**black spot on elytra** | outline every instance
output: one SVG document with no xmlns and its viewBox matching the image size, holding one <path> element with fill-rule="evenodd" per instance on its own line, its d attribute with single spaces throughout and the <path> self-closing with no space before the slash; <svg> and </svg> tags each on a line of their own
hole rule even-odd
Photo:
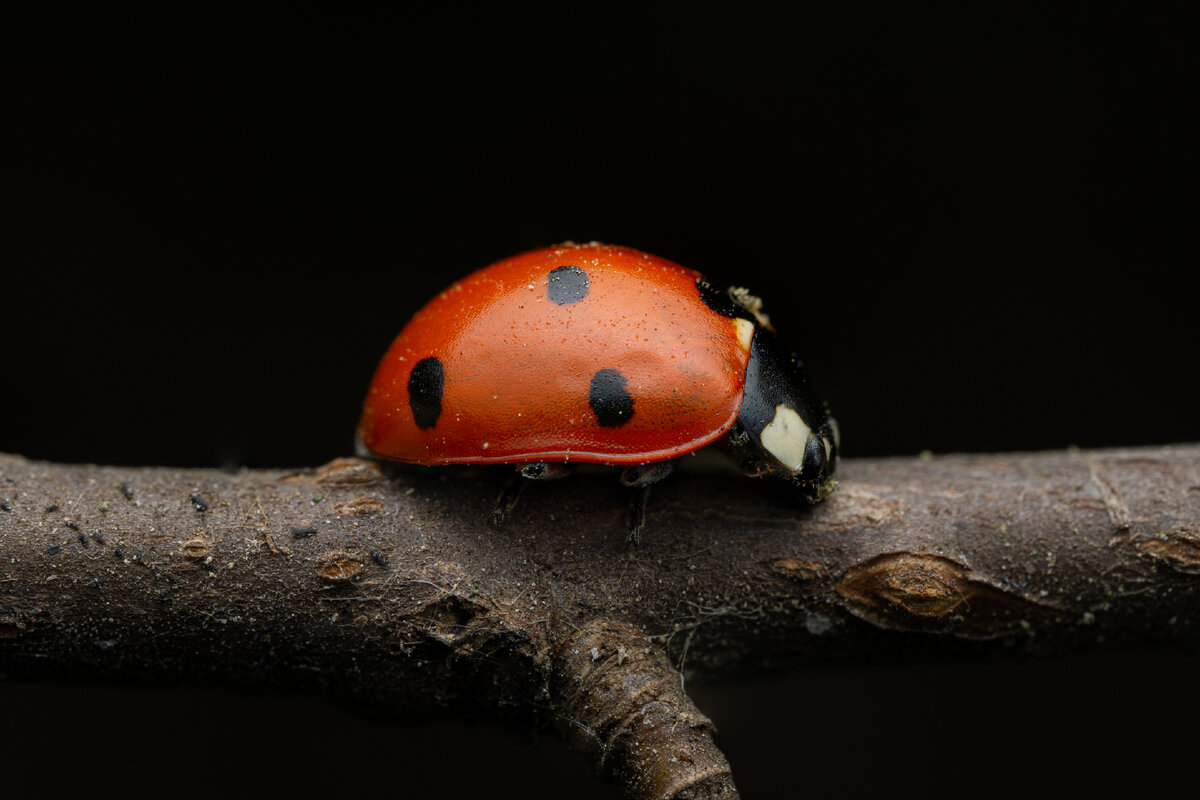
<svg viewBox="0 0 1200 800">
<path fill-rule="evenodd" d="M 434 427 L 441 413 L 444 381 L 444 369 L 440 360 L 435 357 L 427 357 L 417 363 L 410 374 L 408 388 L 410 405 L 415 422 L 419 428 L 426 429 Z"/>
<path fill-rule="evenodd" d="M 599 425 L 603 427 L 618 427 L 626 423 L 633 416 L 633 399 L 626 389 L 627 379 L 616 369 L 606 368 L 596 372 L 591 380 L 589 403 L 597 418 Z"/>
<path fill-rule="evenodd" d="M 548 296 L 555 303 L 559 305 L 568 305 L 583 299 L 588 293 L 590 283 L 587 273 L 577 266 L 563 266 L 550 271 L 548 279 Z"/>
</svg>

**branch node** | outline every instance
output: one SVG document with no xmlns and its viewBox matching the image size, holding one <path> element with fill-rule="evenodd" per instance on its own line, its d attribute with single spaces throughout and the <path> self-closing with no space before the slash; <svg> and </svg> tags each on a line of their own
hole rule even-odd
<svg viewBox="0 0 1200 800">
<path fill-rule="evenodd" d="M 573 746 L 593 756 L 599 768 L 620 780 L 630 797 L 648 800 L 682 800 L 686 798 L 737 798 L 727 762 L 713 742 L 714 725 L 685 695 L 663 649 L 655 646 L 639 628 L 623 622 L 595 618 L 582 626 L 558 646 L 555 692 L 564 714 L 560 729 Z"/>
</svg>

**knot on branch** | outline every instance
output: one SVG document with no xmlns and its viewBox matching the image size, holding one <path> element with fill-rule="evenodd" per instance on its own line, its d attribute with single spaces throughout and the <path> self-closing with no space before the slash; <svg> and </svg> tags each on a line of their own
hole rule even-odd
<svg viewBox="0 0 1200 800">
<path fill-rule="evenodd" d="M 387 480 L 378 462 L 366 459 L 348 457 L 336 458 L 317 469 L 314 473 L 310 471 L 298 472 L 283 476 L 280 480 L 284 482 L 314 480 L 318 484 L 333 486 L 363 486 L 383 483 Z"/>
<path fill-rule="evenodd" d="M 488 619 L 489 613 L 487 608 L 466 598 L 450 594 L 429 603 L 413 618 L 413 622 L 425 636 L 447 646 L 462 650 L 469 649 L 468 643 L 473 635 L 483 634 L 487 637 L 495 637 L 506 633 L 502 627 L 495 625 Z"/>
<path fill-rule="evenodd" d="M 360 578 L 366 570 L 364 561 L 346 552 L 329 552 L 320 557 L 315 570 L 322 581 L 335 584 L 351 581 Z"/>
<path fill-rule="evenodd" d="M 1029 620 L 1055 614 L 1053 607 L 1033 601 L 989 582 L 959 562 L 934 554 L 901 552 L 882 555 L 848 569 L 835 588 L 848 610 L 857 616 L 883 628 L 931 632 L 950 632 L 966 638 L 990 638 L 1016 629 Z"/>
<path fill-rule="evenodd" d="M 1186 530 L 1164 532 L 1149 536 L 1139 536 L 1135 538 L 1134 545 L 1138 552 L 1155 563 L 1180 574 L 1190 576 L 1200 575 L 1200 537 Z"/>
<path fill-rule="evenodd" d="M 683 800 L 687 798 L 732 798 L 737 797 L 727 762 L 712 741 L 713 726 L 684 693 L 679 676 L 671 668 L 664 651 L 633 625 L 609 620 L 593 620 L 580 627 L 558 647 L 556 698 L 561 709 L 560 729 L 577 749 L 591 754 L 602 770 L 613 773 L 632 797 L 659 800 Z"/>
</svg>

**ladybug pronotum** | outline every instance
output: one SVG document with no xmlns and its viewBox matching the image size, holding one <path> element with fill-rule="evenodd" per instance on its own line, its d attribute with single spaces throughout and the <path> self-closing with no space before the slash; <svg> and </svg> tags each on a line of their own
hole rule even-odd
<svg viewBox="0 0 1200 800">
<path fill-rule="evenodd" d="M 742 289 L 717 290 L 699 273 L 650 254 L 611 245 L 566 243 L 505 259 L 457 281 L 422 308 L 396 338 L 377 369 L 365 401 L 358 437 L 367 450 L 378 457 L 422 465 L 513 464 L 524 479 L 561 478 L 570 462 L 622 465 L 621 482 L 638 488 L 630 521 L 629 539 L 636 541 L 644 520 L 644 500 L 650 486 L 671 472 L 671 460 L 712 444 L 723 445 L 746 474 L 788 480 L 809 504 L 833 492 L 838 450 L 837 426 L 794 355 L 780 342 L 757 300 Z M 527 481 L 518 480 L 502 493 L 491 521 L 498 526 Z"/>
</svg>

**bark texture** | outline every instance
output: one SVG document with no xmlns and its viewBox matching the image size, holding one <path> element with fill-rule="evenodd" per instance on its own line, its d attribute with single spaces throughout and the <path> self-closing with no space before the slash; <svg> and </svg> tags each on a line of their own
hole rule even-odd
<svg viewBox="0 0 1200 800">
<path fill-rule="evenodd" d="M 684 693 L 684 676 L 802 665 L 835 659 L 1074 649 L 1146 642 L 1196 644 L 1200 572 L 1200 445 L 1148 449 L 849 461 L 842 466 L 840 490 L 816 508 L 798 508 L 782 487 L 714 474 L 680 474 L 654 490 L 642 547 L 624 547 L 625 494 L 612 475 L 586 475 L 531 487 L 500 534 L 485 525 L 503 474 L 395 472 L 361 460 L 339 460 L 311 472 L 138 469 L 46 464 L 0 455 L 0 670 L 5 677 L 190 681 L 331 691 L 381 708 L 431 704 L 482 707 L 523 723 L 553 726 L 637 798 L 736 798 L 727 763 L 714 743 L 712 725 Z"/>
</svg>

